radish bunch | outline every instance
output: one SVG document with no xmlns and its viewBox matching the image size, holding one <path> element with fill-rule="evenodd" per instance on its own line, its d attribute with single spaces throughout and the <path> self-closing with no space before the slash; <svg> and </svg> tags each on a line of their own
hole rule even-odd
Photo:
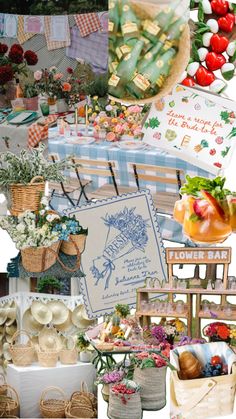
<svg viewBox="0 0 236 419">
<path fill-rule="evenodd" d="M 236 59 L 236 41 L 229 42 L 227 35 L 232 32 L 236 23 L 236 18 L 235 14 L 236 6 L 224 0 L 201 0 L 198 4 L 198 16 L 197 29 L 195 33 L 195 38 L 192 44 L 192 56 L 188 66 L 183 76 L 182 84 L 191 87 L 197 84 L 203 87 L 207 87 L 214 93 L 220 93 L 225 89 L 227 85 L 226 81 L 230 80 L 234 75 L 235 71 L 235 67 L 234 63 Z M 217 78 L 214 72 L 220 70 L 224 80 Z M 208 15 L 215 16 L 208 19 Z"/>
</svg>

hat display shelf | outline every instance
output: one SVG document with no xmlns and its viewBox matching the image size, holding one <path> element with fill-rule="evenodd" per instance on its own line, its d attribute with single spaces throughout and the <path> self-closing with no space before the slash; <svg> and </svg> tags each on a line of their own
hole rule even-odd
<svg viewBox="0 0 236 419">
<path fill-rule="evenodd" d="M 166 248 L 166 256 L 168 267 L 168 282 L 163 285 L 159 279 L 147 279 L 145 288 L 138 289 L 137 294 L 137 299 L 136 314 L 139 318 L 142 326 L 149 326 L 155 317 L 176 317 L 185 319 L 187 323 L 188 336 L 192 336 L 197 338 L 201 337 L 201 320 L 204 319 L 224 321 L 236 321 L 236 304 L 229 304 L 229 298 L 236 295 L 236 277 L 233 287 L 231 281 L 232 277 L 228 276 L 229 266 L 231 259 L 231 247 L 199 247 L 195 248 L 179 247 L 177 248 Z M 195 265 L 194 278 L 179 278 L 173 275 L 173 266 L 180 265 Z M 156 309 L 155 300 L 159 294 L 167 298 L 168 304 L 168 310 Z M 203 298 L 207 298 L 210 296 L 216 296 L 219 301 L 218 305 L 214 303 L 206 310 Z M 222 278 L 209 277 L 209 273 L 218 274 L 218 266 L 223 266 Z M 201 279 L 199 273 L 199 269 L 201 265 L 206 265 L 206 277 Z M 197 321 L 193 329 L 193 317 L 195 315 Z"/>
<path fill-rule="evenodd" d="M 76 337 L 79 331 L 87 330 L 95 322 L 88 318 L 83 303 L 83 299 L 81 295 L 77 296 L 69 296 L 50 294 L 23 292 L 19 292 L 0 298 L 0 315 L 4 316 L 3 310 L 7 306 L 15 305 L 16 311 L 16 321 L 17 325 L 12 332 L 19 330 L 26 330 L 29 334 L 33 342 L 37 345 L 41 338 L 41 343 L 47 341 L 47 335 L 51 336 L 51 340 L 55 338 L 58 342 L 58 346 L 62 346 L 67 337 L 71 336 Z M 9 361 L 11 360 L 7 347 L 5 347 L 2 356 Z M 25 343 L 24 335 L 21 335 L 20 342 Z"/>
</svg>

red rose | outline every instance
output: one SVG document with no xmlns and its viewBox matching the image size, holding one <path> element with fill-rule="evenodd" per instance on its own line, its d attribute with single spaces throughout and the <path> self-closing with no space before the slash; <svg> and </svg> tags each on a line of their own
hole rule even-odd
<svg viewBox="0 0 236 419">
<path fill-rule="evenodd" d="M 8 82 L 12 80 L 14 76 L 13 70 L 11 66 L 12 65 L 4 65 L 0 67 L 0 85 L 3 85 Z"/>
<path fill-rule="evenodd" d="M 0 43 L 0 54 L 5 54 L 8 50 L 8 46 L 5 44 Z"/>
<path fill-rule="evenodd" d="M 9 59 L 13 62 L 11 63 L 17 64 L 21 64 L 23 61 L 23 55 L 21 54 L 17 54 L 19 53 L 10 50 L 9 55 L 8 53 Z"/>
<path fill-rule="evenodd" d="M 67 73 L 70 74 L 74 73 L 73 72 L 73 69 L 70 67 L 67 68 Z"/>
<path fill-rule="evenodd" d="M 28 50 L 27 50 L 24 55 L 24 57 L 28 65 L 36 65 L 38 61 L 38 57 L 37 54 L 32 51 Z"/>
<path fill-rule="evenodd" d="M 16 53 L 20 55 L 23 55 L 24 51 L 22 47 L 20 46 L 22 45 L 17 44 L 13 44 L 10 49 L 10 52 Z"/>
</svg>

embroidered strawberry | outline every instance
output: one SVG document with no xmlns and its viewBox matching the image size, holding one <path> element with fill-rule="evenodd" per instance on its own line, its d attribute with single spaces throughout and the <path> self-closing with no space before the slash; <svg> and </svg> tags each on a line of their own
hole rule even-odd
<svg viewBox="0 0 236 419">
<path fill-rule="evenodd" d="M 219 168 L 223 167 L 222 166 L 222 164 L 218 162 L 217 162 L 213 164 L 215 165 L 214 166 L 218 167 Z"/>
<path fill-rule="evenodd" d="M 226 61 L 225 57 L 221 54 L 220 54 L 213 52 L 209 52 L 206 57 L 206 65 L 210 71 L 215 71 L 221 68 L 226 62 Z"/>
<path fill-rule="evenodd" d="M 211 7 L 213 12 L 218 15 L 223 16 L 225 16 L 227 13 L 229 9 L 229 5 L 228 1 L 222 0 L 212 0 L 211 3 Z"/>
<path fill-rule="evenodd" d="M 193 77 L 187 77 L 180 83 L 185 86 L 192 87 L 195 85 L 195 82 Z"/>
<path fill-rule="evenodd" d="M 215 78 L 214 74 L 203 66 L 200 66 L 196 73 L 196 77 L 197 83 L 201 86 L 209 86 L 215 79 Z"/>
<path fill-rule="evenodd" d="M 229 33 L 233 30 L 235 22 L 235 16 L 231 13 L 227 13 L 227 15 L 218 19 L 218 21 L 219 29 L 220 29 L 225 32 Z"/>
<path fill-rule="evenodd" d="M 218 136 L 215 140 L 215 142 L 219 145 L 223 143 L 223 137 Z"/>
<path fill-rule="evenodd" d="M 229 43 L 229 41 L 226 37 L 218 35 L 219 34 L 213 34 L 210 40 L 210 45 L 213 51 L 213 52 L 220 53 L 224 52 L 227 48 Z"/>
<path fill-rule="evenodd" d="M 215 149 L 211 149 L 209 152 L 209 154 L 213 156 L 214 155 L 216 154 L 216 150 Z"/>
</svg>

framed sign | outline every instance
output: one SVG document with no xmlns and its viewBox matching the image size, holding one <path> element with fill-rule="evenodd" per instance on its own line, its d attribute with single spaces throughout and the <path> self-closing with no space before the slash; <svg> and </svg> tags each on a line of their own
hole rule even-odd
<svg viewBox="0 0 236 419">
<path fill-rule="evenodd" d="M 180 247 L 182 248 L 176 247 L 178 248 L 166 248 L 166 258 L 168 266 L 168 275 L 170 286 L 170 288 L 173 288 L 173 265 L 178 264 L 189 264 L 202 265 L 200 264 L 209 265 L 223 265 L 224 268 L 223 273 L 223 285 L 225 290 L 227 287 L 227 282 L 229 265 L 231 262 L 231 247 L 202 247 L 194 248 Z"/>
<path fill-rule="evenodd" d="M 136 290 L 143 286 L 147 277 L 157 277 L 163 280 L 167 281 L 167 269 L 165 259 L 165 253 L 155 210 L 150 192 L 146 190 L 99 201 L 75 208 L 71 208 L 65 211 L 66 215 L 76 217 L 84 228 L 88 228 L 88 235 L 85 249 L 82 255 L 82 263 L 81 267 L 85 277 L 80 279 L 80 285 L 86 307 L 87 313 L 90 318 L 102 316 L 114 312 L 114 308 L 117 303 L 128 304 L 132 307 L 136 305 Z"/>
</svg>

